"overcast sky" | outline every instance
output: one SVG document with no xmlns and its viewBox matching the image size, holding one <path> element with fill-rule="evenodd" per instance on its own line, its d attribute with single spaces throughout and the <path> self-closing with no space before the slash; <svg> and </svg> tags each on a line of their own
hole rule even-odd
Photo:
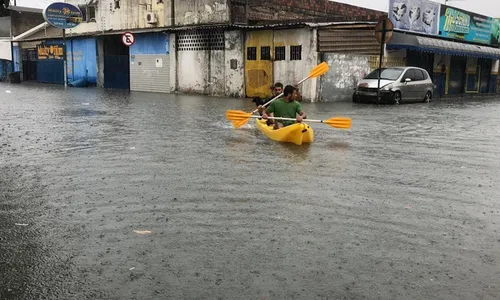
<svg viewBox="0 0 500 300">
<path fill-rule="evenodd" d="M 451 0 L 447 3 L 449 5 L 492 17 L 500 17 L 500 0 Z M 383 11 L 387 11 L 389 0 L 337 0 L 337 2 L 341 2 L 359 6 L 366 7 Z M 57 1 L 45 0 L 17 0 L 17 5 L 22 6 L 29 6 L 42 8 L 52 2 L 56 2 Z M 444 4 L 445 0 L 438 0 L 434 1 Z"/>
</svg>

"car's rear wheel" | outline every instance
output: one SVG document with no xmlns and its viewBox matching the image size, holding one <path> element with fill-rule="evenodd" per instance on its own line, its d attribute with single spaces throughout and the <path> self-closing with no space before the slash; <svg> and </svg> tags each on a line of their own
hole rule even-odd
<svg viewBox="0 0 500 300">
<path fill-rule="evenodd" d="M 432 97 L 432 93 L 429 91 L 428 91 L 425 96 L 424 99 L 424 103 L 429 103 L 431 101 Z"/>
<path fill-rule="evenodd" d="M 402 103 L 402 95 L 400 91 L 397 91 L 393 93 L 393 104 L 398 105 Z"/>
</svg>

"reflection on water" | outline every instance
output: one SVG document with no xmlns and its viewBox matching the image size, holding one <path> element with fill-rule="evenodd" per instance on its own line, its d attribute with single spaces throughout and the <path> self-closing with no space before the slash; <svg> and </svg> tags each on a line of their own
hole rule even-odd
<svg viewBox="0 0 500 300">
<path fill-rule="evenodd" d="M 488 298 L 483 286 L 491 287 L 491 295 L 499 295 L 496 223 L 500 223 L 499 190 L 500 103 L 493 101 L 451 102 L 394 106 L 359 105 L 350 103 L 303 104 L 309 118 L 326 119 L 335 116 L 352 117 L 353 129 L 339 130 L 323 124 L 311 124 L 315 133 L 315 143 L 300 146 L 275 142 L 260 133 L 251 122 L 236 130 L 225 118 L 225 110 L 232 109 L 250 111 L 255 108 L 251 100 L 85 89 L 67 89 L 34 85 L 7 85 L 12 94 L 2 93 L 4 85 L 0 84 L 0 150 L 3 158 L 0 179 L 0 223 L 0 265 L 25 266 L 24 261 L 37 268 L 8 268 L 0 273 L 0 298 L 8 293 L 2 291 L 14 277 L 16 292 L 24 285 L 32 287 L 27 299 L 129 299 L 131 294 L 141 299 L 229 298 L 285 298 L 289 299 L 342 298 L 373 298 L 374 290 L 380 299 L 426 299 L 445 298 L 462 299 Z M 12 230 L 12 222 L 21 222 L 19 217 L 28 216 L 26 223 L 37 224 L 34 235 Z M 483 275 L 480 281 L 469 280 L 467 292 L 463 290 L 463 281 L 449 278 L 470 278 L 471 270 Z M 27 240 L 34 245 L 34 252 L 15 256 Z M 149 236 L 138 236 L 132 230 L 150 230 Z M 333 278 L 337 286 L 328 290 Z"/>
</svg>

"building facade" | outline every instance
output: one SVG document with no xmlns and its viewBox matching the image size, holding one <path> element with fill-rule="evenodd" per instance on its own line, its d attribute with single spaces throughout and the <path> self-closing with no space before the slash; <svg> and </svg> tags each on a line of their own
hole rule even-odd
<svg viewBox="0 0 500 300">
<path fill-rule="evenodd" d="M 419 20 L 411 20 L 409 12 L 411 8 L 409 1 L 403 0 L 396 3 L 392 1 L 389 16 L 395 25 L 396 31 L 387 46 L 388 51 L 405 55 L 407 66 L 416 66 L 426 69 L 431 76 L 436 86 L 434 97 L 458 96 L 463 95 L 496 93 L 500 54 L 499 20 L 445 5 L 424 0 L 422 5 L 428 8 Z"/>
<path fill-rule="evenodd" d="M 325 0 L 211 0 L 185 1 L 177 0 L 152 1 L 114 0 L 67 0 L 83 11 L 83 22 L 75 28 L 66 31 L 67 41 L 63 46 L 62 30 L 51 27 L 42 20 L 41 12 L 30 11 L 37 16 L 25 21 L 14 8 L 11 17 L 14 47 L 12 53 L 15 70 L 21 71 L 23 80 L 60 84 L 64 81 L 63 57 L 67 57 L 67 79 L 70 85 L 86 85 L 135 91 L 192 93 L 228 97 L 268 97 L 271 93 L 270 85 L 278 81 L 288 84 L 297 82 L 306 76 L 313 67 L 325 60 L 330 66 L 330 72 L 320 78 L 307 81 L 300 87 L 305 101 L 340 101 L 349 100 L 358 81 L 366 74 L 378 67 L 379 46 L 374 37 L 375 23 L 385 13 Z M 391 0 L 391 16 L 397 31 L 387 46 L 383 66 L 398 66 L 411 65 L 425 68 L 431 73 L 436 86 L 435 96 L 496 92 L 499 50 L 492 33 L 488 41 L 478 32 L 475 37 L 454 33 L 450 26 L 440 28 L 440 18 L 446 25 L 448 7 L 429 2 L 430 8 L 437 7 L 436 15 L 428 16 L 429 11 L 410 27 L 405 27 L 408 11 L 398 11 Z M 121 37 L 125 32 L 133 33 L 136 41 L 130 47 L 123 44 Z M 469 12 L 469 20 L 479 19 Z M 469 32 L 478 31 L 469 24 Z M 481 15 L 484 20 L 492 19 Z"/>
</svg>

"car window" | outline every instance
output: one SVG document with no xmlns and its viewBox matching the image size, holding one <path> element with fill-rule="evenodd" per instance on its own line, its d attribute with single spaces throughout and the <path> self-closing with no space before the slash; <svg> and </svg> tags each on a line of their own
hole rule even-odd
<svg viewBox="0 0 500 300">
<path fill-rule="evenodd" d="M 382 68 L 381 77 L 381 79 L 393 80 L 397 80 L 400 76 L 402 74 L 403 70 L 399 69 L 395 69 L 389 68 L 386 69 Z M 364 79 L 378 79 L 378 77 L 379 69 L 376 69 L 366 76 Z"/>
<path fill-rule="evenodd" d="M 425 80 L 429 79 L 429 76 L 427 72 L 425 71 L 422 72 L 424 77 L 423 76 L 423 80 Z"/>
<path fill-rule="evenodd" d="M 407 70 L 405 74 L 402 78 L 402 82 L 406 82 L 404 81 L 408 78 L 412 80 L 413 82 L 415 77 L 414 70 L 412 69 L 408 69 L 410 70 Z"/>
<path fill-rule="evenodd" d="M 415 74 L 415 78 L 414 81 L 423 81 L 424 79 L 424 75 L 422 71 L 423 70 L 415 69 L 414 70 Z"/>
</svg>

